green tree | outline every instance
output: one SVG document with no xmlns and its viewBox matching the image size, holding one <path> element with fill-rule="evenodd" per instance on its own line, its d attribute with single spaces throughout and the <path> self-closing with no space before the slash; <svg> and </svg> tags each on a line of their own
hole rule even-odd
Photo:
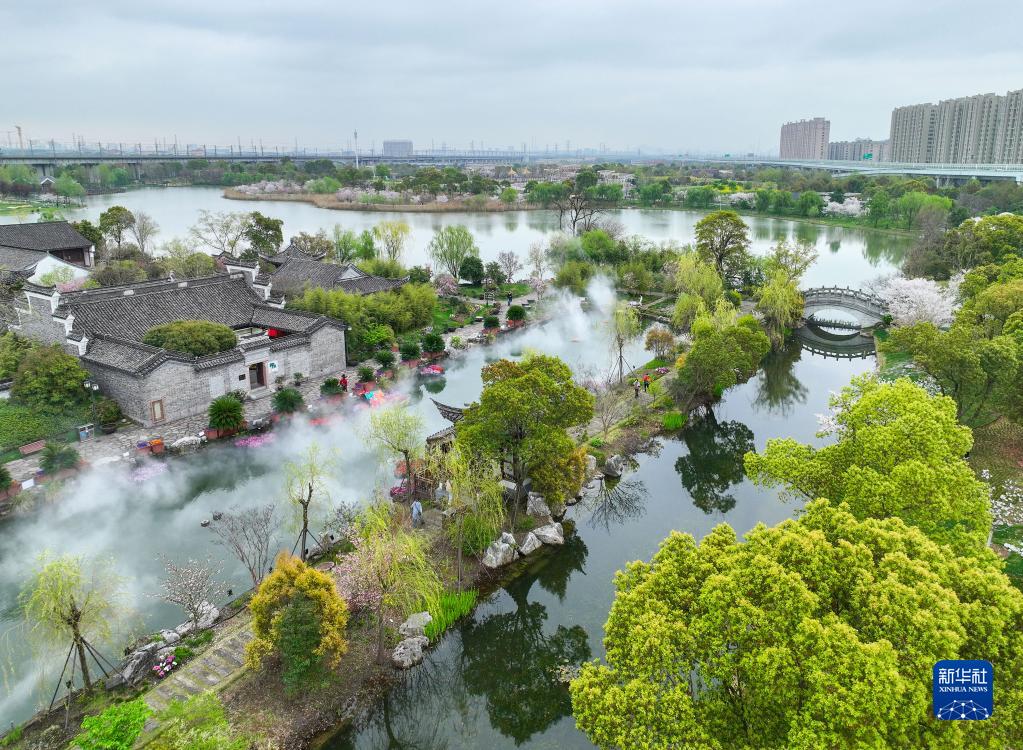
<svg viewBox="0 0 1023 750">
<path fill-rule="evenodd" d="M 872 225 L 876 227 L 881 223 L 886 223 L 890 216 L 892 211 L 892 202 L 890 194 L 884 188 L 880 188 L 873 193 L 870 198 L 867 209 L 867 213 Z"/>
<path fill-rule="evenodd" d="M 688 330 L 698 315 L 714 307 L 722 297 L 724 289 L 721 278 L 712 263 L 706 262 L 695 252 L 685 252 L 676 260 L 675 279 L 675 286 L 679 293 L 673 310 L 672 323 L 681 330 Z"/>
<path fill-rule="evenodd" d="M 356 520 L 355 567 L 361 589 L 370 594 L 375 604 L 377 627 L 377 659 L 383 663 L 387 659 L 384 647 L 385 615 L 394 610 L 402 619 L 421 607 L 428 609 L 438 600 L 443 588 L 428 556 L 429 540 L 426 535 L 408 531 L 396 523 L 393 503 L 381 500 L 365 509 Z"/>
<path fill-rule="evenodd" d="M 819 216 L 824 207 L 824 202 L 820 195 L 815 191 L 811 190 L 805 190 L 800 195 L 797 204 L 797 208 L 800 215 L 810 217 L 814 217 Z"/>
<path fill-rule="evenodd" d="M 72 747 L 82 750 L 130 750 L 143 730 L 146 720 L 153 713 L 143 698 L 139 697 L 134 700 L 115 704 L 111 706 L 98 715 L 87 716 L 83 719 L 80 732 L 72 742 Z"/>
<path fill-rule="evenodd" d="M 103 233 L 99 226 L 86 219 L 83 219 L 70 224 L 96 248 L 97 253 L 101 252 L 103 244 Z"/>
<path fill-rule="evenodd" d="M 550 469 L 551 465 L 563 466 L 574 446 L 567 433 L 568 428 L 589 422 L 593 415 L 593 396 L 573 382 L 571 370 L 557 357 L 535 355 L 516 363 L 501 359 L 483 369 L 484 388 L 479 401 L 471 405 L 457 425 L 457 442 L 469 454 L 482 454 L 496 462 L 508 460 L 516 487 L 515 498 L 523 498 L 523 485 L 526 477 Z M 512 521 L 514 525 L 518 501 L 513 506 Z M 560 451 L 551 453 L 550 446 L 556 446 Z"/>
<path fill-rule="evenodd" d="M 373 236 L 381 242 L 385 250 L 386 258 L 394 263 L 400 261 L 405 247 L 411 235 L 411 228 L 405 220 L 389 220 L 380 222 L 373 229 Z"/>
<path fill-rule="evenodd" d="M 928 322 L 892 329 L 889 341 L 883 345 L 883 350 L 908 352 L 913 358 L 913 362 L 936 381 L 941 393 L 955 400 L 957 418 L 964 423 L 974 425 L 989 421 L 992 413 L 1000 410 L 1018 385 L 1018 379 L 1023 358 L 1021 346 L 1011 337 L 1006 335 L 987 336 L 981 327 L 959 320 L 946 332 Z"/>
<path fill-rule="evenodd" d="M 143 343 L 153 346 L 189 354 L 200 357 L 228 350 L 237 345 L 237 337 L 233 330 L 223 324 L 202 320 L 179 320 L 153 327 L 143 336 Z"/>
<path fill-rule="evenodd" d="M 12 331 L 7 331 L 0 335 L 0 380 L 8 380 L 12 378 L 27 354 L 38 345 L 30 339 L 21 337 Z"/>
<path fill-rule="evenodd" d="M 101 286 L 117 286 L 131 284 L 146 280 L 147 272 L 145 268 L 134 260 L 117 260 L 107 263 L 93 273 L 91 279 Z"/>
<path fill-rule="evenodd" d="M 776 271 L 783 271 L 790 280 L 797 282 L 802 277 L 806 270 L 816 262 L 818 255 L 814 243 L 802 241 L 793 244 L 782 238 L 772 249 L 765 261 L 765 272 L 770 275 Z"/>
<path fill-rule="evenodd" d="M 340 224 L 335 224 L 332 231 L 332 236 L 333 250 L 330 256 L 331 260 L 336 263 L 343 264 L 353 262 L 359 255 L 360 243 L 358 235 L 352 230 L 343 228 Z"/>
<path fill-rule="evenodd" d="M 204 252 L 197 251 L 183 240 L 175 239 L 164 244 L 158 262 L 164 273 L 168 275 L 172 274 L 176 279 L 185 279 L 196 278 L 213 275 L 216 271 L 216 264 L 212 256 Z"/>
<path fill-rule="evenodd" d="M 449 477 L 451 492 L 446 509 L 450 512 L 451 522 L 445 527 L 457 554 L 456 567 L 458 588 L 461 592 L 464 571 L 463 554 L 469 545 L 469 552 L 476 552 L 475 544 L 467 544 L 467 529 L 484 531 L 482 538 L 484 547 L 498 535 L 504 520 L 504 508 L 501 486 L 493 470 L 492 462 L 482 454 L 469 452 L 456 442 L 452 450 L 447 453 L 443 474 Z"/>
<path fill-rule="evenodd" d="M 84 187 L 68 174 L 64 174 L 57 178 L 54 184 L 54 190 L 56 194 L 68 200 L 73 199 L 81 199 L 86 193 Z"/>
<path fill-rule="evenodd" d="M 704 261 L 712 264 L 720 277 L 733 288 L 739 286 L 742 271 L 749 261 L 750 240 L 747 226 L 737 212 L 726 210 L 709 213 L 696 224 L 696 250 Z"/>
<path fill-rule="evenodd" d="M 103 235 L 111 239 L 119 250 L 123 242 L 124 235 L 134 223 L 135 219 L 131 211 L 124 207 L 115 205 L 101 213 L 99 219 L 99 227 Z"/>
<path fill-rule="evenodd" d="M 945 254 L 949 260 L 952 270 L 968 269 L 981 264 L 1000 262 L 1008 254 L 1020 255 L 1023 248 L 1023 216 L 1012 214 L 1005 214 L 966 220 L 946 235 Z"/>
<path fill-rule="evenodd" d="M 283 551 L 276 558 L 273 570 L 262 582 L 249 604 L 251 614 L 254 637 L 245 647 L 246 665 L 258 670 L 268 657 L 277 656 L 282 660 L 284 682 L 288 692 L 294 694 L 323 676 L 326 670 L 335 668 L 349 648 L 345 636 L 349 615 L 346 603 L 339 594 L 331 576 L 305 564 L 302 560 Z"/>
<path fill-rule="evenodd" d="M 605 630 L 606 664 L 588 663 L 571 685 L 573 710 L 578 727 L 600 748 L 779 748 L 911 747 L 998 748 L 1019 745 L 1020 671 L 1023 667 L 1023 640 L 1006 636 L 1023 626 L 1023 595 L 1010 584 L 993 552 L 980 549 L 958 556 L 896 518 L 858 520 L 844 507 L 819 500 L 809 503 L 801 517 L 770 528 L 756 526 L 741 543 L 728 525 L 719 525 L 697 545 L 691 536 L 673 531 L 649 563 L 633 562 L 616 579 L 616 596 Z M 931 669 L 937 660 L 983 658 L 1001 666 L 999 707 L 989 721 L 963 722 L 935 721 L 931 713 Z"/>
<path fill-rule="evenodd" d="M 461 263 L 459 267 L 457 277 L 466 279 L 473 285 L 478 286 L 482 284 L 486 275 L 485 269 L 483 264 L 479 257 L 470 255 L 465 258 Z"/>
<path fill-rule="evenodd" d="M 311 534 L 311 527 L 315 520 L 326 512 L 326 506 L 330 499 L 327 487 L 327 479 L 331 461 L 321 457 L 319 445 L 315 443 L 308 446 L 301 460 L 288 462 L 285 467 L 286 482 L 285 489 L 288 501 L 292 511 L 292 528 L 298 532 L 299 559 L 304 563 L 308 557 L 309 549 L 308 539 Z M 299 393 L 293 389 L 282 389 L 279 393 L 290 390 Z"/>
<path fill-rule="evenodd" d="M 991 524 L 986 487 L 963 459 L 973 445 L 971 431 L 957 422 L 954 401 L 944 396 L 933 396 L 907 379 L 883 384 L 870 377 L 860 377 L 832 399 L 832 413 L 820 435 L 835 435 L 834 443 L 818 448 L 789 439 L 770 439 L 763 454 L 749 453 L 745 458 L 748 475 L 755 483 L 768 486 L 781 485 L 796 499 L 826 498 L 847 503 L 853 514 L 860 519 L 898 517 L 939 541 L 982 547 Z"/>
<path fill-rule="evenodd" d="M 618 351 L 619 382 L 623 382 L 625 371 L 624 347 L 641 332 L 641 326 L 639 317 L 634 308 L 621 300 L 615 306 L 609 324 L 613 341 Z"/>
<path fill-rule="evenodd" d="M 454 225 L 444 227 L 436 232 L 428 247 L 431 258 L 443 269 L 457 279 L 463 262 L 467 257 L 474 257 L 479 258 L 479 250 L 472 235 L 466 227 L 461 225 Z"/>
<path fill-rule="evenodd" d="M 89 665 L 87 645 L 111 641 L 114 625 L 122 615 L 123 589 L 121 580 L 113 571 L 112 562 L 96 560 L 87 562 L 84 558 L 66 555 L 55 558 L 44 552 L 38 559 L 35 570 L 18 599 L 31 638 L 43 647 L 63 652 L 71 642 L 79 661 L 79 670 L 87 691 L 93 686 Z"/>
<path fill-rule="evenodd" d="M 709 321 L 701 326 L 693 325 L 694 342 L 689 352 L 685 355 L 677 375 L 668 385 L 669 393 L 688 412 L 701 403 L 708 403 L 717 398 L 728 388 L 749 379 L 755 372 L 760 362 L 770 349 L 769 339 L 752 316 L 743 316 L 733 325 L 718 327 Z"/>
<path fill-rule="evenodd" d="M 245 252 L 240 256 L 245 260 L 256 260 L 260 255 L 271 256 L 278 252 L 283 242 L 283 220 L 271 218 L 258 212 L 254 211 L 249 214 L 243 234 L 249 245 Z"/>
<path fill-rule="evenodd" d="M 14 376 L 10 397 L 21 403 L 48 413 L 59 413 L 81 404 L 84 398 L 84 382 L 88 374 L 82 367 L 77 358 L 64 352 L 58 344 L 47 346 L 38 346 L 25 354 Z"/>
<path fill-rule="evenodd" d="M 767 283 L 756 291 L 757 309 L 762 315 L 765 328 L 771 340 L 773 348 L 778 349 L 783 345 L 786 331 L 793 328 L 803 315 L 804 300 L 798 289 L 796 281 L 790 278 L 785 270 L 779 269 L 770 276 Z"/>
<path fill-rule="evenodd" d="M 500 191 L 499 197 L 500 201 L 506 205 L 513 205 L 518 199 L 518 191 L 511 187 L 507 187 Z"/>
</svg>

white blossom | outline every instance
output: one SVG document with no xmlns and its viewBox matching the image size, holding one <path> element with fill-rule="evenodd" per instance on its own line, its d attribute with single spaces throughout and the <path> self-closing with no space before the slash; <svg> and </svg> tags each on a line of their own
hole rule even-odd
<svg viewBox="0 0 1023 750">
<path fill-rule="evenodd" d="M 931 279 L 897 277 L 889 278 L 878 290 L 879 296 L 887 303 L 889 311 L 896 325 L 905 326 L 923 322 L 929 322 L 939 327 L 946 327 L 951 324 L 957 304 L 958 288 L 946 289 Z"/>
</svg>

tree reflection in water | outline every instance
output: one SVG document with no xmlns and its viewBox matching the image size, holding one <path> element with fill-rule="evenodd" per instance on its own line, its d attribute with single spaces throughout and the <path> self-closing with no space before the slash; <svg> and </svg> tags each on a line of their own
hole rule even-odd
<svg viewBox="0 0 1023 750">
<path fill-rule="evenodd" d="M 529 592 L 534 583 L 560 598 L 564 596 L 567 582 L 573 572 L 582 570 L 588 550 L 581 538 L 574 534 L 566 537 L 564 547 L 538 559 L 533 568 L 505 586 L 515 605 L 515 610 L 490 615 L 478 621 L 470 621 L 461 628 L 462 646 L 462 673 L 468 693 L 482 697 L 492 726 L 519 745 L 571 713 L 571 703 L 567 687 L 558 680 L 558 667 L 565 664 L 578 665 L 592 656 L 585 630 L 579 625 L 568 627 L 560 624 L 551 634 L 544 627 L 548 618 L 546 607 L 539 602 L 529 600 Z"/>
<path fill-rule="evenodd" d="M 806 403 L 808 390 L 795 373 L 795 366 L 801 357 L 802 347 L 798 340 L 788 340 L 782 349 L 769 353 L 761 364 L 761 369 L 757 376 L 756 404 L 765 405 L 772 411 L 786 417 L 793 413 L 795 405 Z"/>
<path fill-rule="evenodd" d="M 754 449 L 754 437 L 752 432 L 745 424 L 735 421 L 718 422 L 713 412 L 709 410 L 705 416 L 689 425 L 682 433 L 681 438 L 689 452 L 676 460 L 675 469 L 679 475 L 683 485 L 690 494 L 696 507 L 708 514 L 715 511 L 726 513 L 735 506 L 736 500 L 727 490 L 745 478 L 743 458 L 745 453 Z"/>
<path fill-rule="evenodd" d="M 613 527 L 621 525 L 627 521 L 639 517 L 644 513 L 648 494 L 645 484 L 638 479 L 618 480 L 606 478 L 600 482 L 600 487 L 596 495 L 588 496 L 584 503 L 591 512 L 588 524 L 594 528 L 603 528 L 609 533 Z"/>
</svg>

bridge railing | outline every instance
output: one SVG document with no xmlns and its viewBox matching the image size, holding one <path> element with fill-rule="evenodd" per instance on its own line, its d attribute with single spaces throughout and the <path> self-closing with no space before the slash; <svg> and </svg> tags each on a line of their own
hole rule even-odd
<svg viewBox="0 0 1023 750">
<path fill-rule="evenodd" d="M 849 298 L 875 305 L 881 309 L 887 309 L 887 305 L 884 300 L 876 295 L 860 290 L 851 289 L 847 287 L 819 287 L 802 290 L 801 294 L 803 295 L 805 301 L 811 301 L 815 298 L 820 297 L 832 297 Z"/>
</svg>

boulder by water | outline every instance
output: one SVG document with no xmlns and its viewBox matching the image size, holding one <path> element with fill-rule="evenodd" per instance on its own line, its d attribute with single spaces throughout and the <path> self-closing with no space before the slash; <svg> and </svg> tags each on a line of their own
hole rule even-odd
<svg viewBox="0 0 1023 750">
<path fill-rule="evenodd" d="M 399 633 L 403 638 L 407 638 L 425 635 L 425 628 L 432 620 L 430 613 L 426 611 L 411 614 L 406 621 L 399 626 Z"/>
<path fill-rule="evenodd" d="M 532 517 L 549 521 L 551 516 L 551 511 L 543 496 L 535 492 L 529 492 L 527 500 L 527 514 Z"/>
<path fill-rule="evenodd" d="M 497 540 L 488 547 L 485 553 L 482 561 L 483 565 L 489 568 L 494 569 L 504 566 L 514 561 L 517 553 L 514 547 L 501 540 Z"/>
<path fill-rule="evenodd" d="M 626 459 L 622 456 L 617 454 L 608 458 L 605 463 L 603 471 L 604 475 L 616 478 L 621 476 L 626 466 Z"/>
<path fill-rule="evenodd" d="M 542 546 L 542 543 L 533 532 L 529 532 L 521 545 L 520 545 L 519 550 L 520 554 L 525 555 L 531 554 L 534 551 Z"/>
<path fill-rule="evenodd" d="M 395 648 L 392 655 L 392 662 L 396 668 L 407 669 L 423 661 L 424 651 L 429 641 L 425 636 L 420 635 L 404 639 Z"/>
<path fill-rule="evenodd" d="M 549 545 L 560 545 L 564 544 L 564 534 L 562 524 L 555 522 L 535 529 L 532 533 L 543 543 Z"/>
</svg>

